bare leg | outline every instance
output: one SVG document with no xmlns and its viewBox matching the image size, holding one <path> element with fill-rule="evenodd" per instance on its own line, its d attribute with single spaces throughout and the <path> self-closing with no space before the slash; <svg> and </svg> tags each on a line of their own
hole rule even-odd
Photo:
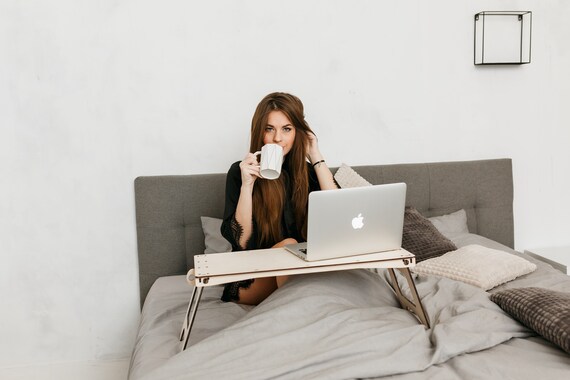
<svg viewBox="0 0 570 380">
<path fill-rule="evenodd" d="M 296 244 L 298 242 L 294 239 L 292 238 L 288 238 L 276 244 L 273 248 L 281 248 L 286 245 L 292 244 Z M 286 276 L 279 276 L 275 277 L 276 281 L 276 284 L 278 288 L 282 287 L 288 280 L 290 276 L 288 275 L 284 275 Z"/>
<path fill-rule="evenodd" d="M 256 278 L 251 285 L 247 289 L 243 288 L 239 288 L 239 301 L 236 303 L 251 305 L 257 305 L 270 295 L 274 291 L 277 289 L 277 285 L 275 277 L 267 277 L 265 278 Z"/>
<path fill-rule="evenodd" d="M 239 291 L 239 301 L 236 303 L 251 305 L 256 305 L 260 303 L 278 288 L 282 286 L 289 278 L 289 276 L 279 276 L 275 277 L 257 278 L 247 289 L 241 288 Z M 271 248 L 280 248 L 286 245 L 298 243 L 295 239 L 289 238 L 276 244 Z"/>
<path fill-rule="evenodd" d="M 290 277 L 289 275 L 285 275 L 283 276 L 277 276 L 276 279 L 276 284 L 278 288 L 282 287 L 289 279 Z"/>
</svg>

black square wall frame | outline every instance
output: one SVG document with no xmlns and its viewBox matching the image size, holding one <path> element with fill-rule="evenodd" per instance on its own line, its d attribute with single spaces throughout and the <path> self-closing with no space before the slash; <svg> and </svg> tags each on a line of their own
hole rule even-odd
<svg viewBox="0 0 570 380">
<path fill-rule="evenodd" d="M 527 64 L 531 62 L 532 11 L 483 11 L 476 14 L 474 18 L 475 29 L 474 38 L 474 65 L 500 65 Z"/>
</svg>

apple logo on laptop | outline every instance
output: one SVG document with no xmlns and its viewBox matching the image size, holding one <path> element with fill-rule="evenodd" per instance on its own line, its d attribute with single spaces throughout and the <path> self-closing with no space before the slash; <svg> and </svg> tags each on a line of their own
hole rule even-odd
<svg viewBox="0 0 570 380">
<path fill-rule="evenodd" d="M 352 227 L 355 229 L 359 229 L 363 228 L 364 225 L 363 220 L 364 218 L 360 212 L 358 215 L 358 216 L 353 218 L 352 221 Z"/>
</svg>

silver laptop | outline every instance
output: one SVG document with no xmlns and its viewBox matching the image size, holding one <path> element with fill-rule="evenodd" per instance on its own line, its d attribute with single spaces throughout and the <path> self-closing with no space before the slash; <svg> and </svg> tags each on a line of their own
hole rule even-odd
<svg viewBox="0 0 570 380">
<path fill-rule="evenodd" d="M 401 183 L 323 191 L 317 191 L 309 193 L 307 242 L 284 246 L 287 250 L 307 261 L 314 261 L 401 249 L 406 193 L 406 183 Z"/>
</svg>

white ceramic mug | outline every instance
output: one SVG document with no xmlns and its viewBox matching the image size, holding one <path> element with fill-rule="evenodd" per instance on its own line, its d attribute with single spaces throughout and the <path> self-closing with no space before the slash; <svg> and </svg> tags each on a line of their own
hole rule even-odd
<svg viewBox="0 0 570 380">
<path fill-rule="evenodd" d="M 272 180 L 276 179 L 280 176 L 283 160 L 283 149 L 280 145 L 274 144 L 267 144 L 262 147 L 261 152 L 256 152 L 256 154 L 261 154 L 260 165 L 260 174 L 263 178 Z"/>
</svg>

